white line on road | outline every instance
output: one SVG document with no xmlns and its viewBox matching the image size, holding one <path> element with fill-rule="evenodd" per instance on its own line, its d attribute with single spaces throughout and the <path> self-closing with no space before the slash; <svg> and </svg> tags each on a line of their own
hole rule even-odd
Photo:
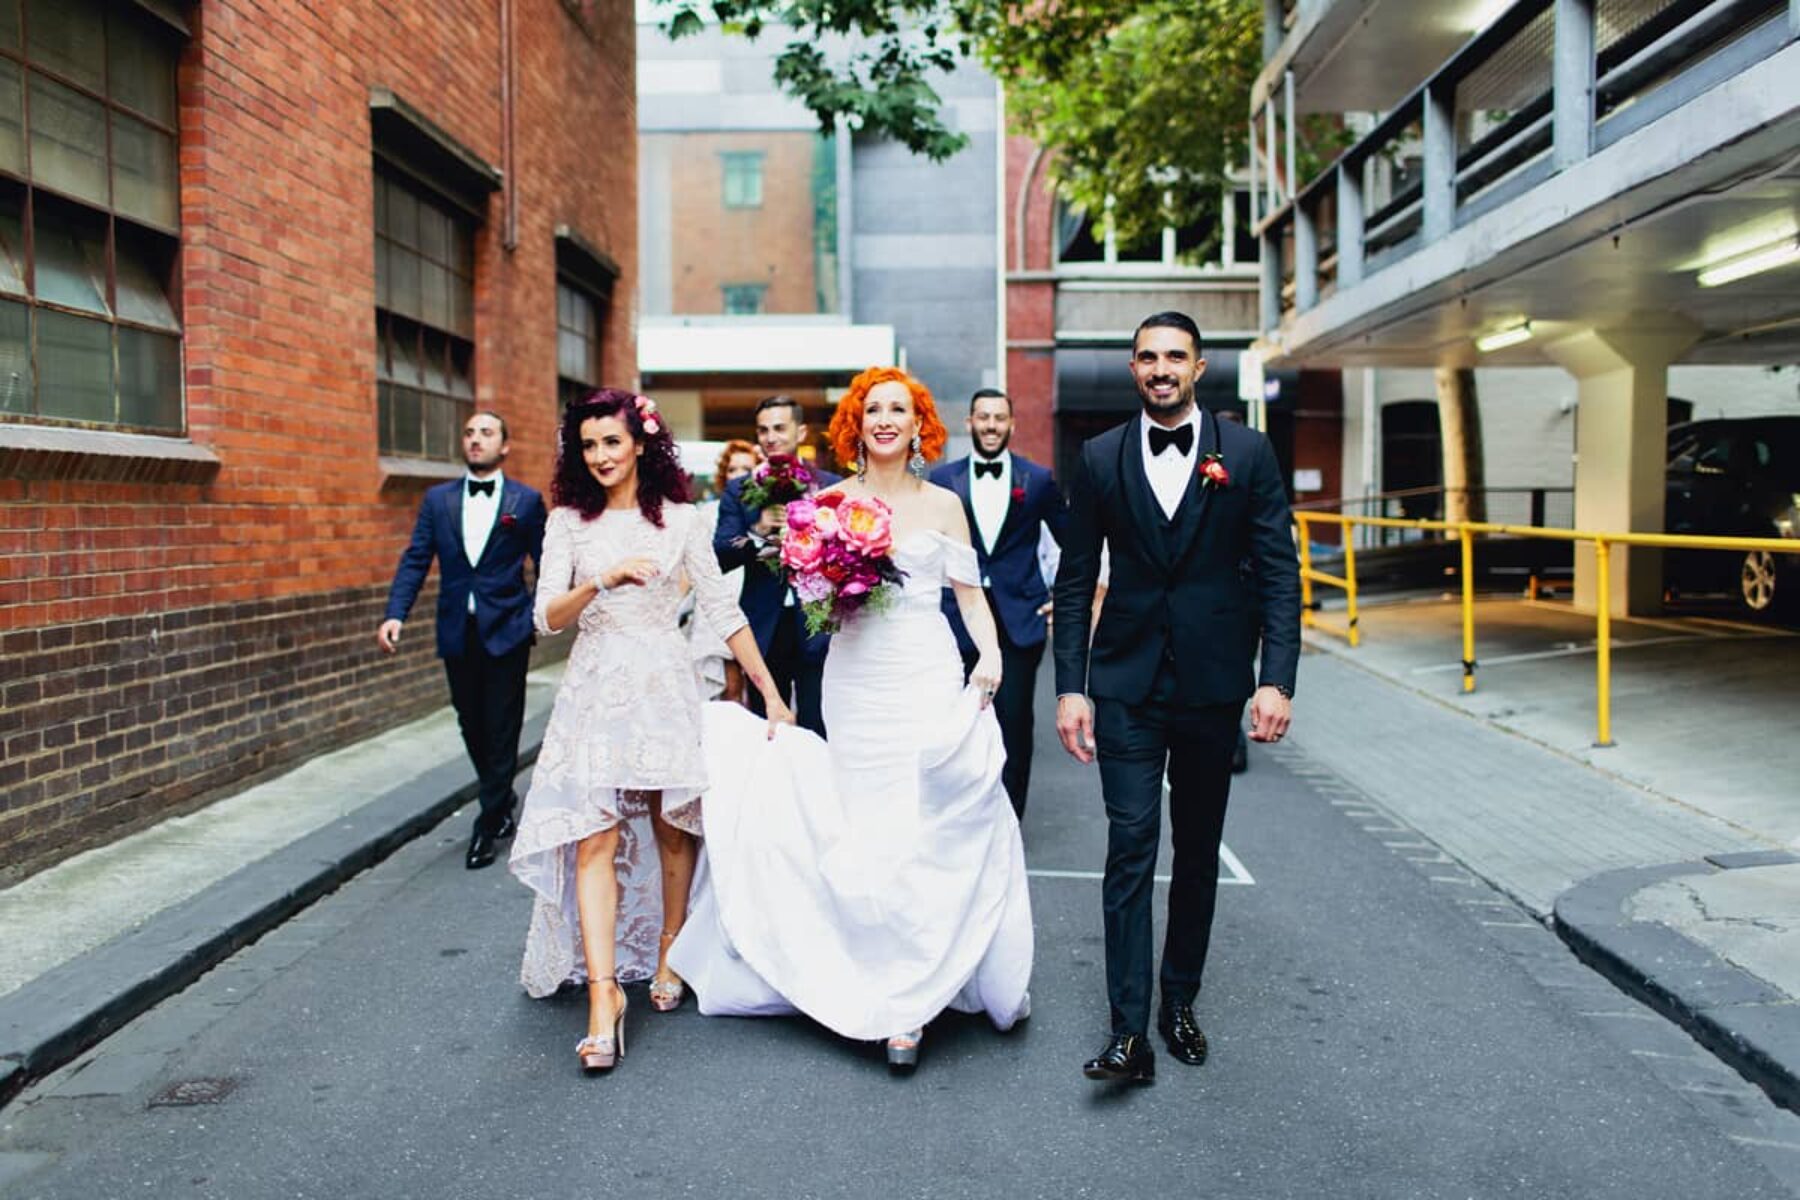
<svg viewBox="0 0 1800 1200">
<path fill-rule="evenodd" d="M 1219 851 L 1220 866 L 1224 869 L 1218 878 L 1219 885 L 1253 885 L 1255 880 L 1228 846 L 1221 843 Z M 1104 878 L 1103 872 L 1096 871 L 1043 869 L 1027 869 L 1027 877 L 1100 881 Z M 1157 883 L 1169 883 L 1169 875 L 1155 875 L 1153 880 Z"/>
<path fill-rule="evenodd" d="M 1557 649 L 1508 655 L 1482 656 L 1479 663 L 1484 667 L 1565 657 L 1590 655 L 1597 652 L 1597 642 L 1587 642 L 1579 644 L 1565 643 Z M 1614 640 L 1612 646 L 1614 653 L 1628 649 L 1705 640 L 1716 640 L 1690 634 L 1683 636 L 1638 639 L 1627 641 Z M 1464 669 L 1460 663 L 1445 663 L 1413 668 L 1409 674 L 1418 675 L 1436 673 L 1460 672 Z"/>
</svg>

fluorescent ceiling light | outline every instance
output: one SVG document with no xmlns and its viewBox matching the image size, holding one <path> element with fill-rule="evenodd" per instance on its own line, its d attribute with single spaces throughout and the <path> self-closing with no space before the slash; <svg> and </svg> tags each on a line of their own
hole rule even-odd
<svg viewBox="0 0 1800 1200">
<path fill-rule="evenodd" d="M 1523 321 L 1476 338 L 1475 343 L 1478 350 L 1484 353 L 1521 343 L 1531 339 L 1533 335 L 1529 321 Z"/>
<path fill-rule="evenodd" d="M 1701 270 L 1698 275 L 1698 283 L 1703 287 L 1713 287 L 1738 280 L 1786 265 L 1800 260 L 1800 238 L 1790 236 L 1780 241 L 1716 263 Z"/>
</svg>

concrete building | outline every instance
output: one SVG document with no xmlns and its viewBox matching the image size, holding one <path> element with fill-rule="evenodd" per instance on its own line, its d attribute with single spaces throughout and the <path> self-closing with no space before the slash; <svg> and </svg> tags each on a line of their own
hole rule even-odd
<svg viewBox="0 0 1800 1200">
<path fill-rule="evenodd" d="M 372 635 L 424 486 L 460 474 L 460 421 L 477 405 L 500 410 L 512 429 L 511 475 L 546 485 L 561 393 L 633 375 L 636 260 L 633 18 L 621 0 L 309 4 L 291 0 L 28 0 L 0 5 L 0 802 L 0 878 L 11 878 L 444 702 L 444 684 L 428 632 L 387 660 Z M 428 628 L 433 597 L 424 595 L 414 615 Z"/>
<path fill-rule="evenodd" d="M 1573 483 L 1569 521 L 1582 528 L 1647 531 L 1662 529 L 1664 427 L 1678 417 L 1797 412 L 1794 363 L 1800 354 L 1795 201 L 1800 195 L 1800 4 L 1691 0 L 1325 0 L 1284 4 L 1266 5 L 1265 67 L 1251 100 L 1258 231 L 1263 247 L 1259 345 L 1273 363 L 1345 368 L 1345 491 L 1375 491 L 1401 482 L 1383 452 L 1430 433 L 1415 406 L 1436 399 L 1434 368 L 1474 368 L 1488 484 Z M 1654 552 L 1615 552 L 1616 610 L 1646 612 L 1660 604 L 1660 564 Z M 1577 604 L 1595 603 L 1591 557 L 1577 555 Z"/>
<path fill-rule="evenodd" d="M 998 90 L 990 76 L 969 65 L 935 81 L 951 126 L 969 136 L 969 146 L 948 161 L 935 164 L 881 138 L 820 130 L 810 111 L 781 93 L 772 74 L 783 33 L 778 29 L 753 42 L 713 28 L 674 42 L 647 20 L 639 25 L 640 228 L 642 249 L 640 370 L 682 437 L 714 439 L 748 435 L 755 401 L 778 390 L 796 395 L 818 411 L 863 366 L 902 362 L 955 412 L 975 389 L 1000 381 Z"/>
</svg>

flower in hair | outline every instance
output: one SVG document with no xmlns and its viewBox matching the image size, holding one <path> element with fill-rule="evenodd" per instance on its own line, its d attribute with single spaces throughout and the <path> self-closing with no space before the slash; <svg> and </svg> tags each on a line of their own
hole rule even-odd
<svg viewBox="0 0 1800 1200">
<path fill-rule="evenodd" d="M 647 435 L 653 436 L 659 433 L 661 429 L 660 423 L 653 417 L 647 417 L 643 419 L 643 426 L 644 430 Z"/>
</svg>

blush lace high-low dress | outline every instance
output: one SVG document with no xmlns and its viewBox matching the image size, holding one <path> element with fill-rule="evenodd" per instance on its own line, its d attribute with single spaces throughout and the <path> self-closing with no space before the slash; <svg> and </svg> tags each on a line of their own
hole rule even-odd
<svg viewBox="0 0 1800 1200">
<path fill-rule="evenodd" d="M 661 570 L 648 585 L 623 585 L 600 594 L 582 610 L 510 853 L 509 868 L 535 895 L 520 978 L 529 995 L 540 997 L 587 978 L 574 887 L 577 842 L 614 825 L 623 826 L 616 861 L 619 883 L 616 969 L 622 982 L 653 975 L 662 923 L 661 878 L 647 794 L 661 792 L 664 817 L 673 825 L 697 835 L 701 832 L 701 797 L 710 781 L 702 744 L 702 707 L 686 639 L 678 626 L 682 577 L 692 582 L 698 613 L 723 638 L 747 623 L 713 556 L 710 525 L 692 505 L 664 504 L 660 530 L 635 510 L 607 510 L 589 521 L 570 508 L 556 508 L 548 518 L 536 599 L 536 624 L 547 635 L 546 609 L 552 599 L 628 557 L 649 557 Z"/>
<path fill-rule="evenodd" d="M 879 1040 L 922 1026 L 948 1007 L 985 1014 L 1002 1030 L 1027 1015 L 1034 937 L 1019 827 L 1001 782 L 1004 754 L 998 722 L 964 681 L 961 660 L 939 602 L 945 579 L 979 582 L 974 551 L 934 531 L 918 531 L 897 546 L 894 561 L 907 574 L 898 603 L 883 613 L 860 615 L 834 636 L 824 669 L 823 700 L 830 744 L 803 729 L 783 727 L 771 743 L 763 722 L 729 705 L 705 705 L 707 756 L 715 766 L 705 812 L 706 836 L 687 923 L 670 952 L 670 963 L 694 988 L 703 1014 L 760 1015 L 802 1012 L 847 1038 Z"/>
</svg>

